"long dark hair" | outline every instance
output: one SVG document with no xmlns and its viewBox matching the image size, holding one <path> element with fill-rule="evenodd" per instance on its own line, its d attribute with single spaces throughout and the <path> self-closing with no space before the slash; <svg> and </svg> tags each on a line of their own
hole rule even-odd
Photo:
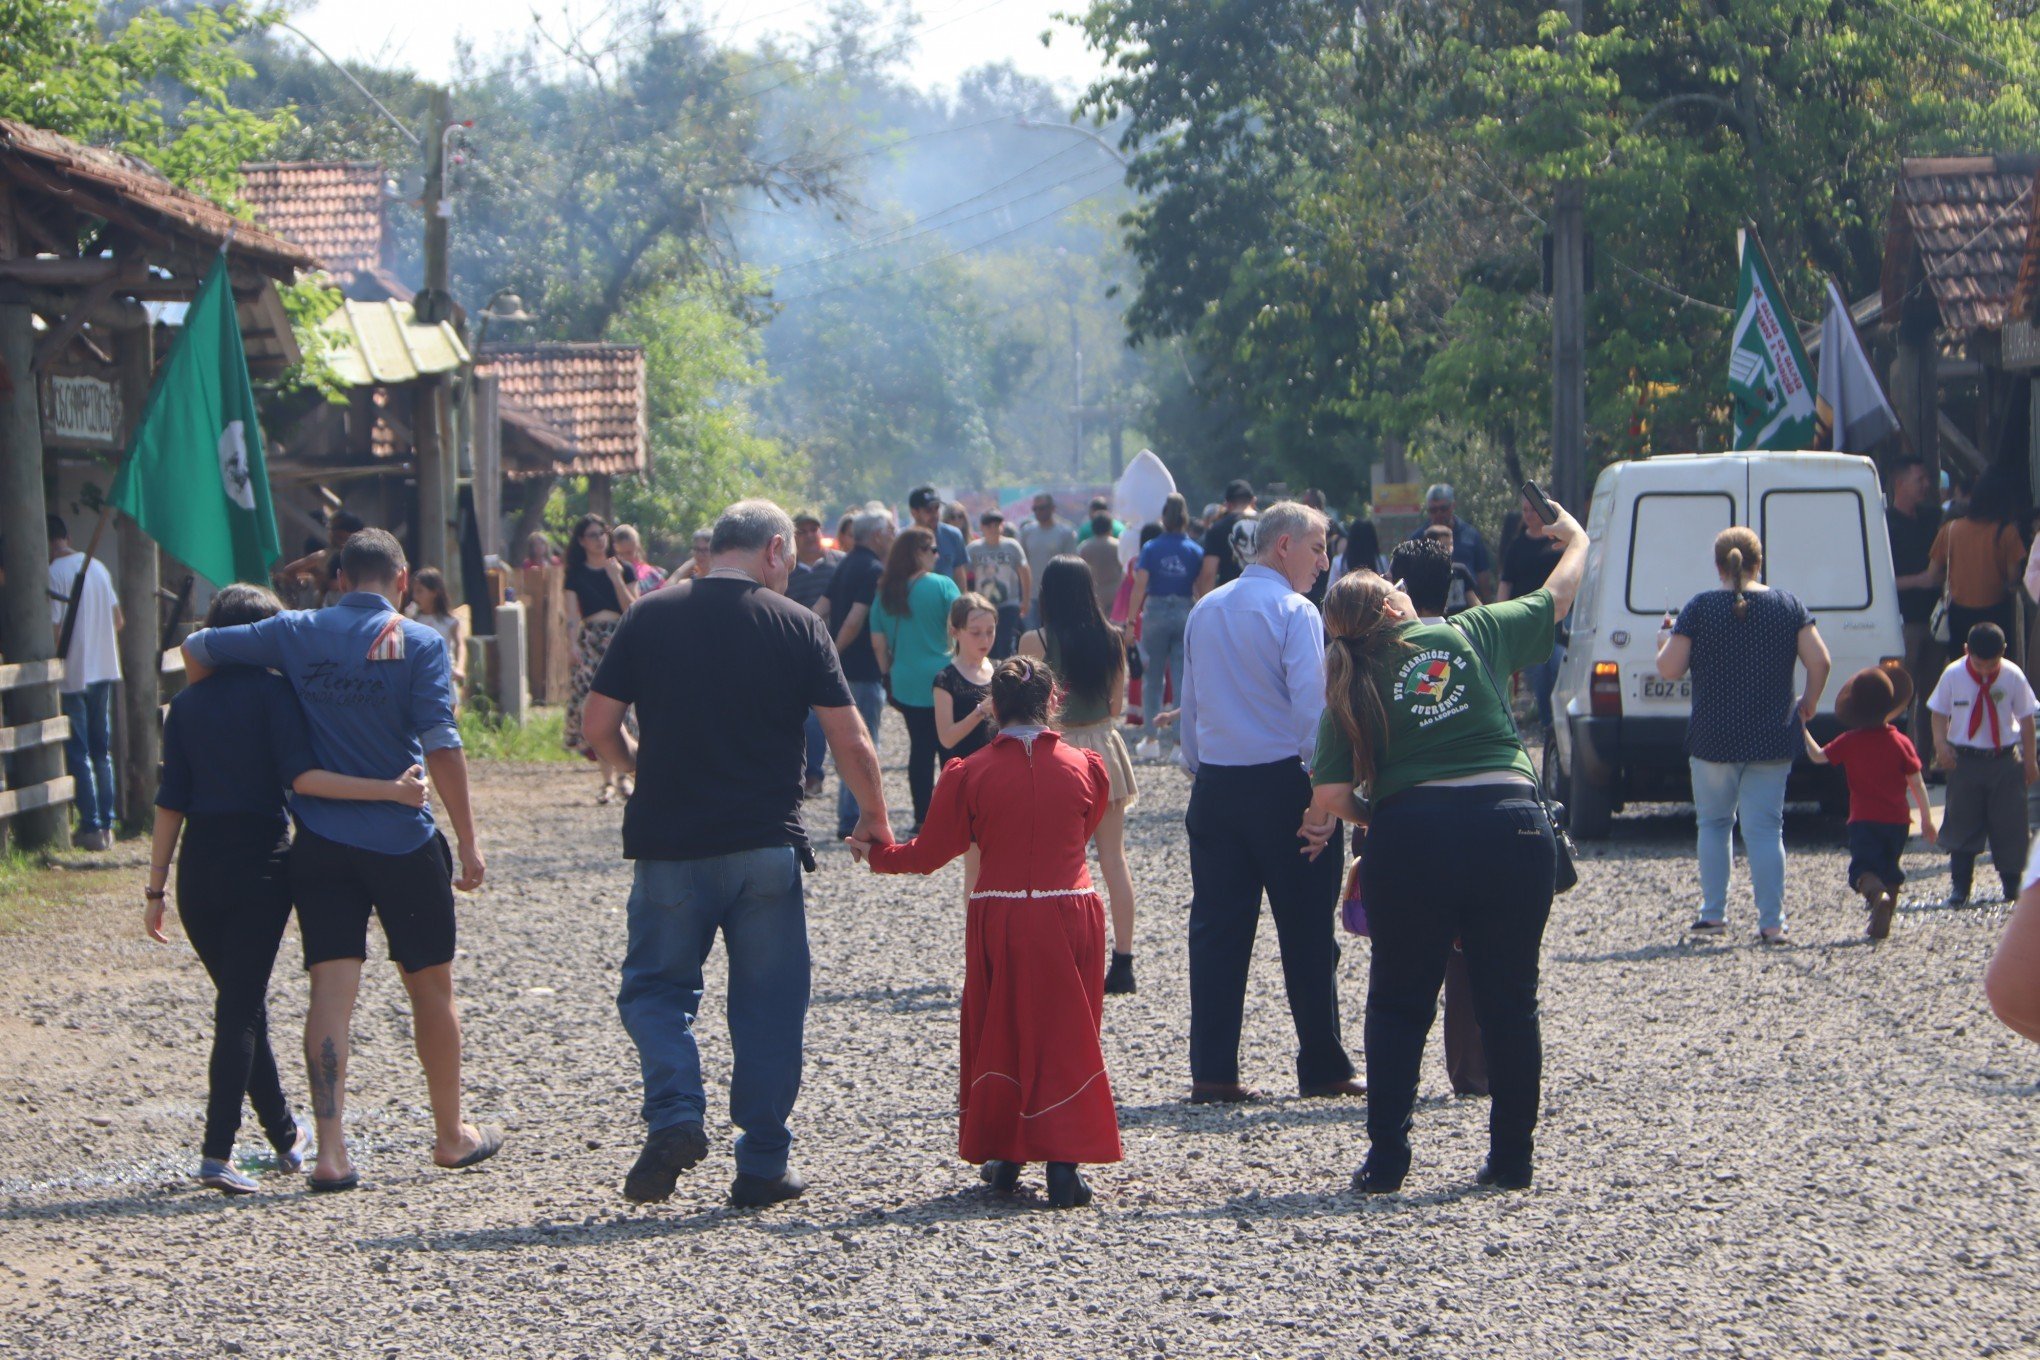
<svg viewBox="0 0 2040 1360">
<path fill-rule="evenodd" d="M 1043 637 L 1054 639 L 1064 684 L 1072 695 L 1095 702 L 1106 702 L 1126 665 L 1124 644 L 1098 607 L 1092 572 L 1081 557 L 1060 554 L 1045 566 L 1038 594 Z"/>
<path fill-rule="evenodd" d="M 910 589 L 920 570 L 919 557 L 922 550 L 936 544 L 932 530 L 916 525 L 898 532 L 877 586 L 878 600 L 894 619 L 906 619 L 910 613 Z"/>
<path fill-rule="evenodd" d="M 451 616 L 450 598 L 442 572 L 437 567 L 423 567 L 414 575 L 412 584 L 429 592 L 432 603 L 429 611 L 433 616 Z"/>
<path fill-rule="evenodd" d="M 1327 707 L 1352 745 L 1354 783 L 1371 787 L 1387 742 L 1386 711 L 1377 678 L 1395 656 L 1414 650 L 1385 611 L 1393 588 L 1369 566 L 1344 575 L 1328 591 L 1324 607 L 1325 626 L 1332 641 L 1326 656 Z"/>
<path fill-rule="evenodd" d="M 1360 519 L 1347 525 L 1346 540 L 1342 554 L 1343 574 L 1362 569 L 1377 570 L 1380 556 L 1379 532 L 1370 520 Z"/>
<path fill-rule="evenodd" d="M 591 526 L 601 528 L 606 536 L 611 528 L 601 515 L 585 514 L 576 521 L 568 542 L 566 552 L 566 564 L 569 570 L 589 565 L 586 551 L 582 542 L 583 537 Z"/>
</svg>

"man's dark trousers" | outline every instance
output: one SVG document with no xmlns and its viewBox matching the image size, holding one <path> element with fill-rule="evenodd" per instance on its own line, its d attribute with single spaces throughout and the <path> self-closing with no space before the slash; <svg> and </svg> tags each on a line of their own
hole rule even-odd
<svg viewBox="0 0 2040 1360">
<path fill-rule="evenodd" d="M 1312 796 L 1308 776 L 1297 759 L 1256 766 L 1201 766 L 1197 772 L 1187 815 L 1193 888 L 1189 928 L 1192 1080 L 1203 1085 L 1239 1082 L 1238 1052 L 1249 964 L 1264 890 L 1274 919 L 1289 1005 L 1299 1042 L 1296 1065 L 1299 1086 L 1306 1089 L 1347 1080 L 1356 1073 L 1342 1043 L 1336 977 L 1340 949 L 1334 931 L 1342 867 L 1337 838 L 1314 860 L 1304 857 L 1298 832 Z"/>
</svg>

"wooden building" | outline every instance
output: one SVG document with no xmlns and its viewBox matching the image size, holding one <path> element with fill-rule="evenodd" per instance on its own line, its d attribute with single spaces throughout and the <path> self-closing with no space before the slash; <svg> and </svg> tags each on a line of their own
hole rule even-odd
<svg viewBox="0 0 2040 1360">
<path fill-rule="evenodd" d="M 0 650 L 9 666 L 45 664 L 55 652 L 48 593 L 46 511 L 64 514 L 75 541 L 89 541 L 118 457 L 143 409 L 160 352 L 161 306 L 190 300 L 224 245 L 251 373 L 274 377 L 300 357 L 275 287 L 314 263 L 303 247 L 238 220 L 217 204 L 177 187 L 141 160 L 0 119 L 0 527 L 4 527 L 6 584 L 0 591 Z M 128 619 L 120 647 L 124 680 L 116 717 L 122 753 L 116 778 L 123 821 L 141 823 L 154 796 L 158 753 L 162 637 L 157 608 L 163 567 L 158 548 L 124 520 L 101 540 L 100 555 L 113 571 Z M 61 755 L 55 746 L 14 745 L 10 785 L 36 787 L 60 779 Z M 60 712 L 55 684 L 40 682 L 10 692 L 7 720 L 17 728 L 46 723 Z M 61 844 L 68 840 L 68 810 L 55 802 L 16 816 L 13 830 L 24 844 Z"/>
</svg>

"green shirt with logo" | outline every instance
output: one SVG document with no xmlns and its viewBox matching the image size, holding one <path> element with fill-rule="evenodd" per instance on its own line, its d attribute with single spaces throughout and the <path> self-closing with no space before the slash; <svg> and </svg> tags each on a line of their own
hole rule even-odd
<svg viewBox="0 0 2040 1360">
<path fill-rule="evenodd" d="M 1432 781 L 1510 770 L 1534 781 L 1537 774 L 1518 739 L 1513 719 L 1496 684 L 1506 686 L 1511 675 L 1550 657 L 1555 635 L 1555 604 L 1549 591 L 1541 588 L 1521 598 L 1468 610 L 1441 624 L 1405 624 L 1398 632 L 1407 649 L 1396 651 L 1375 678 L 1386 715 L 1386 739 L 1377 743 L 1376 778 L 1368 796 L 1375 806 L 1413 786 Z M 1312 766 L 1314 785 L 1355 783 L 1352 743 L 1329 707 L 1320 718 Z"/>
</svg>

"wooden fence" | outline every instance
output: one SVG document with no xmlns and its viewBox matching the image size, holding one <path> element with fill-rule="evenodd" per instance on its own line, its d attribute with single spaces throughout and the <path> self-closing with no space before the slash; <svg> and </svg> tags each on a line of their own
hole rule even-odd
<svg viewBox="0 0 2040 1360">
<path fill-rule="evenodd" d="M 69 802 L 74 798 L 74 781 L 68 774 L 41 783 L 0 790 L 0 821 L 6 821 L 23 812 Z M 69 719 L 61 715 L 0 729 L 0 753 L 10 754 L 64 743 L 70 734 Z M 0 693 L 49 685 L 60 685 L 65 675 L 65 662 L 56 659 L 0 665 Z"/>
<path fill-rule="evenodd" d="M 563 706 L 569 700 L 573 662 L 564 593 L 564 567 L 525 567 L 519 574 L 519 597 L 525 607 L 527 634 L 528 683 L 533 703 Z"/>
</svg>

